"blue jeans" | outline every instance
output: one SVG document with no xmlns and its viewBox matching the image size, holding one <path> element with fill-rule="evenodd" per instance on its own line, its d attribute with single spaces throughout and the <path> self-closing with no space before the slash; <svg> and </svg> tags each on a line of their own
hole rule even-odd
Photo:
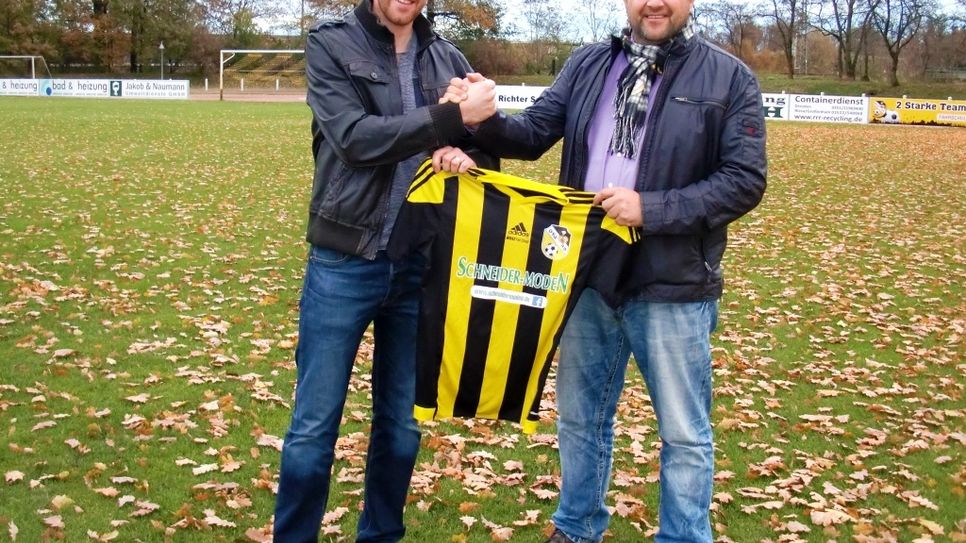
<svg viewBox="0 0 966 543">
<path fill-rule="evenodd" d="M 562 336 L 556 386 L 558 407 L 558 432 L 562 472 L 562 486 L 558 508 L 553 517 L 554 525 L 577 543 L 600 542 L 610 517 L 604 503 L 611 472 L 615 415 L 629 357 L 632 352 L 643 375 L 655 410 L 662 447 L 660 457 L 660 501 L 658 542 L 708 543 L 712 542 L 709 514 L 713 475 L 713 439 L 710 421 L 711 393 L 710 335 L 717 322 L 717 302 L 669 303 L 626 301 L 617 311 L 608 306 L 597 292 L 589 289 L 582 294 Z"/>
<path fill-rule="evenodd" d="M 415 346 L 421 268 L 413 263 L 392 263 L 382 251 L 374 261 L 315 246 L 310 250 L 300 305 L 299 339 L 296 351 L 297 385 L 291 423 L 283 443 L 273 539 L 277 542 L 316 542 L 328 496 L 335 447 L 355 356 L 366 328 L 373 322 L 375 344 L 372 373 L 372 416 L 364 488 L 364 507 L 358 522 L 357 542 L 396 542 L 404 537 L 403 510 L 421 437 L 413 415 L 415 388 Z"/>
</svg>

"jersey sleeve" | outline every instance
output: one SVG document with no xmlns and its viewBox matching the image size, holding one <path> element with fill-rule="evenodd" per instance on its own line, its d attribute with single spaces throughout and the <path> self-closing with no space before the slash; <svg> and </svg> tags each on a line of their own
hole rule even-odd
<svg viewBox="0 0 966 543">
<path fill-rule="evenodd" d="M 425 252 L 431 243 L 436 231 L 436 224 L 438 213 L 436 205 L 443 202 L 443 184 L 428 182 L 434 177 L 431 162 L 428 158 L 417 170 L 406 197 L 397 217 L 387 248 L 387 253 L 391 260 L 400 260 L 415 251 Z"/>
<path fill-rule="evenodd" d="M 612 217 L 605 215 L 601 222 L 601 229 L 615 236 L 628 245 L 636 243 L 642 238 L 641 228 L 622 226 L 618 225 Z"/>
</svg>

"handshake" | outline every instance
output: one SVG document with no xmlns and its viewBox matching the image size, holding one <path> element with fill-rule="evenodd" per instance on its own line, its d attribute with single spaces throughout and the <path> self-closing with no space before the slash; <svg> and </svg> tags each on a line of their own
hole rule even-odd
<svg viewBox="0 0 966 543">
<path fill-rule="evenodd" d="M 491 117 L 496 111 L 496 103 L 495 82 L 477 73 L 468 73 L 466 78 L 452 78 L 444 95 L 439 99 L 439 103 L 452 102 L 459 104 L 464 125 L 475 126 Z"/>
<path fill-rule="evenodd" d="M 495 82 L 477 73 L 470 73 L 464 78 L 453 78 L 443 96 L 439 99 L 439 103 L 453 102 L 458 104 L 464 124 L 468 126 L 476 126 L 489 118 L 496 113 L 496 103 Z M 432 156 L 432 164 L 435 172 L 446 171 L 456 173 L 465 173 L 471 168 L 475 168 L 476 164 L 474 160 L 458 147 L 445 146 L 435 150 Z"/>
</svg>

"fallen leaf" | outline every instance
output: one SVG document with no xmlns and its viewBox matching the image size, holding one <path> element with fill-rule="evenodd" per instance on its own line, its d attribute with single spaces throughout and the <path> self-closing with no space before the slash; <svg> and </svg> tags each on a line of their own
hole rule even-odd
<svg viewBox="0 0 966 543">
<path fill-rule="evenodd" d="M 838 524 L 840 524 L 854 520 L 847 513 L 833 509 L 829 510 L 813 510 L 810 514 L 810 518 L 813 524 L 821 526 L 828 526 Z"/>
<path fill-rule="evenodd" d="M 217 463 L 201 464 L 191 470 L 194 475 L 199 475 L 219 470 L 219 466 Z"/>
<path fill-rule="evenodd" d="M 51 500 L 51 504 L 54 509 L 58 511 L 75 503 L 73 499 L 65 495 L 57 495 Z"/>
</svg>

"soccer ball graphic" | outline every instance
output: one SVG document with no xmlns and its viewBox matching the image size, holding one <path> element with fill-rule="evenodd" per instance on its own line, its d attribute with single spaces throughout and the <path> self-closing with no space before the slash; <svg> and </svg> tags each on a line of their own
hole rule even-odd
<svg viewBox="0 0 966 543">
<path fill-rule="evenodd" d="M 873 103 L 873 120 L 877 122 L 894 124 L 900 122 L 899 112 L 895 110 L 889 110 L 884 102 L 878 100 Z"/>
</svg>

